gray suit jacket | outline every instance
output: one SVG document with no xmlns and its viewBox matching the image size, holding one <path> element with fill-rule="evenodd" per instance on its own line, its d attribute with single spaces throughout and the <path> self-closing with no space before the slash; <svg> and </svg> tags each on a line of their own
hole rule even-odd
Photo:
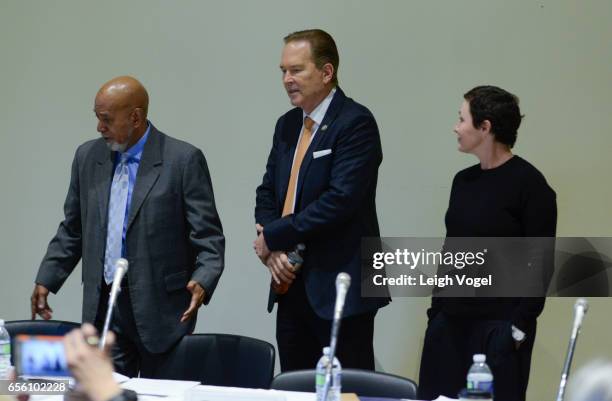
<svg viewBox="0 0 612 401">
<path fill-rule="evenodd" d="M 126 236 L 129 290 L 135 322 L 140 337 L 147 350 L 155 353 L 164 352 L 183 336 L 194 329 L 196 319 L 180 324 L 180 317 L 190 304 L 191 294 L 185 287 L 190 279 L 198 281 L 206 291 L 205 303 L 209 302 L 224 267 L 224 239 L 221 223 L 216 209 L 210 176 L 203 153 L 192 145 L 172 138 L 160 132 L 152 126 L 143 151 L 132 196 Z M 65 218 L 61 223 L 55 236 L 51 241 L 35 281 L 56 293 L 82 257 L 83 306 L 82 317 L 84 322 L 95 322 L 103 277 L 103 269 L 108 215 L 107 210 L 113 171 L 113 155 L 101 138 L 84 143 L 78 148 L 72 165 L 71 180 L 64 207 Z"/>
</svg>

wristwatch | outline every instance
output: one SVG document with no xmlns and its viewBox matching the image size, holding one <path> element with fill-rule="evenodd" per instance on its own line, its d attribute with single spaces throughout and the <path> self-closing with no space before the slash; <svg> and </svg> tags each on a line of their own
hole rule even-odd
<svg viewBox="0 0 612 401">
<path fill-rule="evenodd" d="M 117 395 L 108 400 L 109 401 L 137 401 L 138 397 L 137 398 L 137 393 L 132 390 L 125 389 Z"/>
</svg>

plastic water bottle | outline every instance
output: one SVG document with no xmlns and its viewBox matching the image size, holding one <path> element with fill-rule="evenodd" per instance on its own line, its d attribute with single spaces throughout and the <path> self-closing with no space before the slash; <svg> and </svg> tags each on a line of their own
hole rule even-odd
<svg viewBox="0 0 612 401">
<path fill-rule="evenodd" d="M 293 272 L 297 274 L 301 267 L 303 263 L 303 256 L 306 248 L 304 243 L 299 243 L 293 251 L 287 253 L 287 257 L 289 262 L 293 267 Z M 282 295 L 286 293 L 289 289 L 290 284 L 284 282 L 278 283 L 272 279 L 271 284 L 273 291 L 277 294 Z"/>
<path fill-rule="evenodd" d="M 317 401 L 321 401 L 325 398 L 323 393 L 325 385 L 325 381 L 326 369 L 329 362 L 330 347 L 325 347 L 323 350 L 323 354 L 317 363 L 315 381 L 316 387 Z M 331 375 L 331 383 L 328 396 L 327 401 L 340 401 L 341 395 L 341 367 L 340 363 L 336 357 L 334 357 Z"/>
<path fill-rule="evenodd" d="M 468 372 L 467 379 L 467 390 L 476 390 L 493 394 L 493 376 L 489 367 L 486 363 L 486 354 L 473 354 L 473 363 Z"/>
<path fill-rule="evenodd" d="M 7 379 L 10 369 L 11 365 L 10 361 L 11 355 L 11 343 L 10 336 L 8 332 L 4 326 L 5 324 L 4 320 L 0 319 L 0 379 Z"/>
</svg>

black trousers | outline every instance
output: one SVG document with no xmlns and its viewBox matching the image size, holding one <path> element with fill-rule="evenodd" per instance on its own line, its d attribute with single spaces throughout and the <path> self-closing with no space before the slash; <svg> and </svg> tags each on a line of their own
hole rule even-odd
<svg viewBox="0 0 612 401">
<path fill-rule="evenodd" d="M 132 310 L 127 278 L 124 278 L 122 286 L 122 290 L 118 296 L 109 329 L 115 333 L 116 341 L 111 351 L 114 365 L 116 372 L 131 377 L 156 378 L 161 374 L 157 371 L 168 359 L 174 347 L 164 353 L 153 354 L 146 350 L 139 337 Z M 98 331 L 102 332 L 107 309 L 111 286 L 103 282 L 96 320 L 94 324 Z M 160 337 L 165 334 L 159 333 Z"/>
<path fill-rule="evenodd" d="M 280 297 L 278 303 L 276 334 L 281 368 L 282 372 L 304 369 L 315 369 L 318 360 L 321 356 L 323 347 L 329 346 L 332 321 L 320 318 L 309 304 L 302 278 L 298 275 L 287 293 Z M 373 334 L 376 311 L 349 317 L 342 320 L 338 341 L 336 354 L 343 368 L 356 368 L 374 370 Z"/>
<path fill-rule="evenodd" d="M 430 400 L 442 395 L 456 399 L 459 391 L 466 387 L 466 377 L 472 362 L 472 355 L 478 353 L 486 354 L 486 362 L 492 370 L 494 381 L 494 400 L 499 401 L 525 401 L 530 368 L 531 357 L 536 331 L 535 320 L 526 333 L 526 338 L 517 351 L 511 332 L 511 322 L 503 320 L 482 320 L 451 317 L 440 311 L 427 325 L 420 367 L 418 394 L 418 399 Z"/>
</svg>

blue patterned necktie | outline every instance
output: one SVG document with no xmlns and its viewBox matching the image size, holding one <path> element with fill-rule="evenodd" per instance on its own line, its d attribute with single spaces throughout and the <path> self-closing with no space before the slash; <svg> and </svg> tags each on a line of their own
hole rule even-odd
<svg viewBox="0 0 612 401">
<path fill-rule="evenodd" d="M 110 197 L 108 211 L 108 220 L 106 246 L 104 268 L 104 277 L 107 284 L 112 283 L 114 275 L 116 261 L 122 257 L 122 244 L 123 230 L 128 197 L 129 177 L 127 163 L 128 154 L 122 154 L 120 161 L 116 166 L 111 186 Z"/>
</svg>

